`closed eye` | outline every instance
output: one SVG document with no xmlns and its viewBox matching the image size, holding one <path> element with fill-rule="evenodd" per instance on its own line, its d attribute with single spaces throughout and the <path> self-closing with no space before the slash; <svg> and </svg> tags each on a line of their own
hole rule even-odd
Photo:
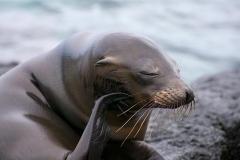
<svg viewBox="0 0 240 160">
<path fill-rule="evenodd" d="M 151 72 L 142 71 L 138 73 L 138 74 L 150 76 L 156 76 L 160 74 Z"/>
</svg>

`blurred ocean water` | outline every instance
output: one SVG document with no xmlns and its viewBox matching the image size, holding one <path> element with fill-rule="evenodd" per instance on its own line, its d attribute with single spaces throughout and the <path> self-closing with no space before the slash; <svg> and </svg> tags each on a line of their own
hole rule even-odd
<svg viewBox="0 0 240 160">
<path fill-rule="evenodd" d="M 47 51 L 53 48 L 68 36 L 74 33 L 86 30 L 111 31 L 126 31 L 133 32 L 144 35 L 156 41 L 163 50 L 176 60 L 181 70 L 182 77 L 189 82 L 191 82 L 201 76 L 234 69 L 240 68 L 240 0 L 152 0 L 110 1 L 90 0 L 88 1 L 76 0 L 0 0 L 0 63 L 5 63 L 13 61 L 23 62 L 32 57 Z"/>
</svg>

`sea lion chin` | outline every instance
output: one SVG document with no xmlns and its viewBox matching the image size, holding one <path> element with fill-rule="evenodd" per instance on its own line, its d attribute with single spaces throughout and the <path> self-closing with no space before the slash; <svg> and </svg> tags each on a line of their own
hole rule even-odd
<svg viewBox="0 0 240 160">
<path fill-rule="evenodd" d="M 4 159 L 64 159 L 98 159 L 101 155 L 106 159 L 151 159 L 163 159 L 155 150 L 143 142 L 152 108 L 166 108 L 170 109 L 181 108 L 191 110 L 195 95 L 191 88 L 181 79 L 177 63 L 165 53 L 160 50 L 156 43 L 145 37 L 130 33 L 123 32 L 103 33 L 88 31 L 73 35 L 52 50 L 46 53 L 19 65 L 15 68 L 0 77 L 0 131 L 1 143 L 4 147 L 0 149 L 0 157 Z M 144 157 L 138 154 L 139 150 L 144 153 Z M 125 141 L 125 145 L 119 148 Z"/>
</svg>

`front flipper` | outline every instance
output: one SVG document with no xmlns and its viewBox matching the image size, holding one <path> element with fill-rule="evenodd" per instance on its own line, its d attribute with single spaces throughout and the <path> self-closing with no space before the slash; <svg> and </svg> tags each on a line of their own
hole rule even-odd
<svg viewBox="0 0 240 160">
<path fill-rule="evenodd" d="M 121 148 L 122 141 L 108 141 L 103 152 L 102 158 L 103 156 L 104 160 L 164 160 L 164 158 L 156 151 L 146 143 L 143 141 L 131 140 L 127 140 Z"/>
<path fill-rule="evenodd" d="M 103 150 L 108 140 L 110 132 L 110 129 L 107 123 L 107 111 L 109 106 L 114 103 L 120 101 L 130 98 L 130 96 L 126 94 L 122 93 L 114 93 L 112 94 L 106 95 L 97 100 L 93 109 L 88 123 L 85 129 L 77 146 L 73 152 L 68 155 L 67 160 L 96 160 L 100 159 Z"/>
</svg>

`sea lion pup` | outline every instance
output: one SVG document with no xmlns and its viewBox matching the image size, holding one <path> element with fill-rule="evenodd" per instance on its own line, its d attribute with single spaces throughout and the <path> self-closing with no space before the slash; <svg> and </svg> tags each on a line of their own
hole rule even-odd
<svg viewBox="0 0 240 160">
<path fill-rule="evenodd" d="M 142 36 L 130 33 L 118 32 L 111 33 L 83 32 L 72 36 L 47 53 L 32 59 L 18 66 L 0 77 L 0 147 L 0 159 L 52 159 L 80 160 L 85 159 L 92 160 L 99 159 L 100 155 L 103 159 L 137 159 L 141 160 L 152 159 L 163 160 L 162 156 L 149 146 L 143 142 L 149 117 L 152 108 L 168 108 L 172 109 L 180 107 L 191 110 L 191 105 L 194 99 L 194 94 L 192 90 L 180 77 L 177 65 L 169 56 L 161 51 L 155 42 Z"/>
</svg>

